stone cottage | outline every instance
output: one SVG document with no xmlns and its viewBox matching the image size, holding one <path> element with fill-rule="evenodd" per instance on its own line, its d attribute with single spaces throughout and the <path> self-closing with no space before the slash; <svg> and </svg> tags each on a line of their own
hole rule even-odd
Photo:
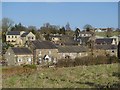
<svg viewBox="0 0 120 90">
<path fill-rule="evenodd" d="M 87 48 L 83 46 L 60 46 L 58 47 L 59 55 L 59 59 L 63 59 L 67 58 L 74 59 L 77 57 L 81 58 L 82 57 L 88 56 L 88 48 Z"/>
<path fill-rule="evenodd" d="M 33 55 L 31 51 L 27 48 L 23 47 L 10 47 L 6 52 L 4 56 L 5 56 L 6 62 L 7 60 L 8 65 L 15 65 L 13 66 L 17 65 L 28 64 L 33 64 Z"/>
<path fill-rule="evenodd" d="M 46 41 L 34 40 L 36 41 L 32 41 L 29 46 L 33 52 L 35 62 L 34 60 L 34 63 L 38 64 L 36 63 L 40 64 L 46 62 L 56 62 L 56 61 L 58 57 L 58 49 L 57 48 L 52 42 Z"/>
</svg>

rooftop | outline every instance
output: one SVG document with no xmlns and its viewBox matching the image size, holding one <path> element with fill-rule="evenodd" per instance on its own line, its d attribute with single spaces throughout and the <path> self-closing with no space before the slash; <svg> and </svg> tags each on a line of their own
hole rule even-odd
<svg viewBox="0 0 120 90">
<path fill-rule="evenodd" d="M 11 48 L 16 55 L 25 55 L 28 54 L 26 55 L 31 54 L 33 53 L 27 48 L 23 47 L 14 47 L 12 48 Z"/>
<path fill-rule="evenodd" d="M 86 47 L 82 46 L 59 46 L 58 48 L 59 52 L 68 53 L 73 53 L 86 52 L 88 49 Z"/>
<path fill-rule="evenodd" d="M 117 45 L 95 45 L 95 48 L 98 49 L 109 50 L 113 49 L 117 49 Z"/>
<path fill-rule="evenodd" d="M 20 35 L 20 31 L 9 31 L 8 30 L 7 35 Z"/>
<path fill-rule="evenodd" d="M 56 49 L 57 48 L 53 43 L 49 41 L 45 41 L 35 40 L 36 41 L 32 41 L 32 42 L 36 49 Z"/>
<path fill-rule="evenodd" d="M 28 36 L 29 32 L 26 32 L 22 34 L 21 37 L 26 37 L 27 34 Z"/>
<path fill-rule="evenodd" d="M 95 43 L 99 44 L 101 43 L 105 44 L 103 43 L 111 44 L 113 40 L 112 38 L 99 38 L 101 39 L 96 39 Z"/>
</svg>

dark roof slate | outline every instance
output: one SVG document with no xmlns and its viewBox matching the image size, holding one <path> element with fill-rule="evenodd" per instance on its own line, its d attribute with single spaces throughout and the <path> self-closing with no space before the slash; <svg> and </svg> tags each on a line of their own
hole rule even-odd
<svg viewBox="0 0 120 90">
<path fill-rule="evenodd" d="M 24 33 L 20 36 L 23 37 L 25 37 L 30 33 L 28 32 Z"/>
<path fill-rule="evenodd" d="M 103 38 L 99 39 L 96 39 L 95 43 L 98 44 L 106 44 L 104 43 L 108 44 L 111 44 L 113 40 L 112 38 Z"/>
<path fill-rule="evenodd" d="M 22 47 L 14 47 L 12 48 L 11 48 L 15 54 L 16 55 L 25 55 L 32 54 L 32 53 L 28 48 Z"/>
<path fill-rule="evenodd" d="M 86 47 L 82 46 L 59 46 L 58 49 L 59 52 L 66 53 L 73 53 L 86 52 L 88 49 Z"/>
<path fill-rule="evenodd" d="M 9 31 L 8 30 L 7 35 L 20 35 L 20 31 Z"/>
<path fill-rule="evenodd" d="M 95 45 L 96 50 L 97 49 L 106 50 L 110 50 L 117 49 L 117 45 Z"/>
<path fill-rule="evenodd" d="M 36 49 L 56 49 L 57 48 L 52 42 L 48 41 L 44 41 L 34 40 L 36 41 L 32 41 L 32 42 Z"/>
</svg>

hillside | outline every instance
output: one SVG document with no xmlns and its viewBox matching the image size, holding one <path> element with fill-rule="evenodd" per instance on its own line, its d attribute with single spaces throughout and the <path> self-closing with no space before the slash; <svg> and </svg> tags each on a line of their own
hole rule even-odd
<svg viewBox="0 0 120 90">
<path fill-rule="evenodd" d="M 98 36 L 101 36 L 106 37 L 106 32 L 96 32 L 94 33 Z M 120 33 L 116 31 L 112 31 L 114 32 L 111 32 L 111 36 L 118 36 L 119 34 Z"/>
<path fill-rule="evenodd" d="M 28 74 L 20 74 L 9 76 L 5 76 L 5 78 L 3 78 L 3 88 L 22 88 L 96 88 L 113 87 L 118 87 L 119 84 L 117 83 L 119 82 L 118 77 L 119 73 L 118 72 L 118 64 L 111 64 L 107 65 L 102 65 L 84 66 L 71 67 L 61 68 L 38 68 L 40 69 L 31 74 L 27 73 Z M 4 68 L 3 71 L 3 76 L 5 75 L 4 72 Z"/>
</svg>

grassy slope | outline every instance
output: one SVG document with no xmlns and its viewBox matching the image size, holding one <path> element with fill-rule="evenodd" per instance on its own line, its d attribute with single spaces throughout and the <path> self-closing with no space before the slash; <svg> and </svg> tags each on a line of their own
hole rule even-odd
<svg viewBox="0 0 120 90">
<path fill-rule="evenodd" d="M 106 37 L 106 32 L 96 32 L 96 35 Z M 113 36 L 118 36 L 120 34 L 118 32 L 114 31 L 110 34 Z"/>
<path fill-rule="evenodd" d="M 8 77 L 5 79 L 3 79 L 3 87 L 10 87 L 33 88 L 41 88 L 39 87 L 45 88 L 43 87 L 52 88 L 85 88 L 90 88 L 103 87 L 109 84 L 109 86 L 119 82 L 117 81 L 119 81 L 117 76 L 113 75 L 116 73 L 118 73 L 118 64 L 113 64 L 109 65 L 104 65 L 82 66 L 75 67 L 61 68 L 47 68 L 41 69 L 32 74 L 28 75 L 17 75 Z"/>
</svg>

